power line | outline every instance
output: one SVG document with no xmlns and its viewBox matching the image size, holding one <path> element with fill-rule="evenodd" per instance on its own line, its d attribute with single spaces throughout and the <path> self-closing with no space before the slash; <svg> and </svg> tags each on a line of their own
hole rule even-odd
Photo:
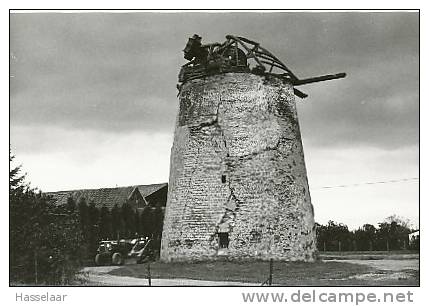
<svg viewBox="0 0 429 306">
<path fill-rule="evenodd" d="M 313 189 L 315 190 L 324 189 L 341 188 L 345 188 L 361 186 L 366 185 L 384 184 L 397 183 L 411 181 L 419 180 L 420 179 L 416 177 L 414 178 L 407 178 L 391 180 L 384 181 L 368 182 L 359 183 L 343 185 L 329 186 L 325 186 Z"/>
</svg>

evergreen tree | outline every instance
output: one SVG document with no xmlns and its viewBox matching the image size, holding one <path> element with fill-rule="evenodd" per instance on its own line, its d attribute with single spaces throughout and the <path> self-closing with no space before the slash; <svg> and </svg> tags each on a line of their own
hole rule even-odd
<svg viewBox="0 0 429 306">
<path fill-rule="evenodd" d="M 154 226 L 153 233 L 155 236 L 160 237 L 162 233 L 164 216 L 164 212 L 161 207 L 156 207 L 153 211 Z"/>
<path fill-rule="evenodd" d="M 154 249 L 158 251 L 156 251 L 158 254 L 161 246 L 161 240 L 163 225 L 164 216 L 164 212 L 160 207 L 156 207 L 152 212 L 153 224 L 154 225 L 151 238 L 152 237 L 154 240 Z"/>
<path fill-rule="evenodd" d="M 98 248 L 98 244 L 100 240 L 99 217 L 99 211 L 96 207 L 94 202 L 92 201 L 91 201 L 88 206 L 88 219 L 89 223 L 88 232 L 88 237 L 87 241 L 89 245 L 89 256 L 91 257 L 95 256 L 97 248 Z"/>
<path fill-rule="evenodd" d="M 124 203 L 121 209 L 121 213 L 124 224 L 124 238 L 129 238 L 134 237 L 136 231 L 135 224 L 135 212 L 134 210 L 129 203 Z"/>
<path fill-rule="evenodd" d="M 72 215 L 75 212 L 76 208 L 76 204 L 74 199 L 71 196 L 67 198 L 66 208 L 67 212 L 71 213 Z"/>
<path fill-rule="evenodd" d="M 362 251 L 370 251 L 374 250 L 375 245 L 375 241 L 376 229 L 373 225 L 369 224 L 364 224 L 363 226 L 353 232 L 354 240 L 356 241 L 357 249 L 357 250 Z"/>
<path fill-rule="evenodd" d="M 77 214 L 70 213 L 64 208 L 53 205 L 52 199 L 42 194 L 41 192 L 37 193 L 24 183 L 25 177 L 20 174 L 20 167 L 11 167 L 10 174 L 10 195 L 9 199 L 10 215 L 9 235 L 10 247 L 10 281 L 15 283 L 56 285 L 61 284 L 69 284 L 74 281 L 79 269 L 79 246 L 82 240 Z M 9 160 L 13 161 L 13 155 Z"/>
<path fill-rule="evenodd" d="M 316 223 L 316 231 L 317 245 L 317 249 L 320 251 L 327 251 L 327 244 L 329 241 L 329 239 L 327 231 L 326 226 Z"/>
<path fill-rule="evenodd" d="M 406 248 L 408 244 L 408 235 L 411 231 L 409 228 L 397 223 L 397 221 L 384 221 L 386 222 L 379 223 L 379 227 L 376 232 L 377 242 L 377 246 L 379 250 L 386 250 L 388 251 L 393 250 L 397 250 Z"/>
<path fill-rule="evenodd" d="M 80 226 L 82 232 L 85 239 L 85 241 L 87 241 L 89 237 L 89 233 L 90 225 L 88 207 L 86 201 L 84 197 L 81 197 L 78 202 L 78 210 Z"/>
<path fill-rule="evenodd" d="M 22 195 L 25 189 L 29 188 L 28 184 L 24 183 L 25 179 L 25 174 L 21 174 L 21 165 L 13 167 L 14 168 L 10 169 L 9 182 L 9 193 L 10 197 Z M 15 156 L 10 153 L 10 166 L 15 158 Z"/>
<path fill-rule="evenodd" d="M 112 208 L 110 212 L 112 228 L 112 239 L 119 239 L 123 234 L 123 223 L 121 211 L 121 210 L 116 203 L 113 208 Z"/>
<path fill-rule="evenodd" d="M 138 236 L 141 236 L 142 232 L 141 234 L 140 216 L 140 213 L 137 209 L 135 212 L 134 220 L 135 218 L 135 229 Z"/>
<path fill-rule="evenodd" d="M 146 206 L 143 210 L 140 215 L 140 219 L 141 231 L 142 235 L 150 237 L 153 231 L 154 226 L 152 225 L 154 224 L 152 216 L 152 211 L 150 207 L 148 206 Z"/>
<path fill-rule="evenodd" d="M 109 210 L 105 205 L 103 205 L 100 211 L 99 223 L 100 235 L 101 239 L 113 239 L 112 230 L 111 218 Z"/>
</svg>

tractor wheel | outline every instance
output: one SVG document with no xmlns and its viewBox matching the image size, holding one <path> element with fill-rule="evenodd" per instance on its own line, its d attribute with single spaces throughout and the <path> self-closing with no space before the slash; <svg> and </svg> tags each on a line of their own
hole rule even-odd
<svg viewBox="0 0 429 306">
<path fill-rule="evenodd" d="M 115 265 L 122 265 L 124 262 L 124 260 L 121 254 L 119 253 L 114 253 L 112 256 L 112 264 Z"/>
<path fill-rule="evenodd" d="M 101 266 L 102 264 L 102 262 L 100 254 L 96 254 L 95 259 L 95 263 L 97 266 Z"/>
</svg>

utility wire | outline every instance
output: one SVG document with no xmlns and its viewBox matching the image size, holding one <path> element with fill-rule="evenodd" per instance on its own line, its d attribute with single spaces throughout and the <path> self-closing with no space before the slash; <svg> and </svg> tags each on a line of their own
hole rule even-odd
<svg viewBox="0 0 429 306">
<path fill-rule="evenodd" d="M 384 181 L 368 182 L 359 183 L 353 184 L 342 185 L 330 186 L 325 186 L 313 189 L 316 190 L 323 189 L 342 188 L 354 187 L 366 185 L 385 184 L 395 183 L 411 181 L 419 180 L 420 179 L 416 177 L 414 178 L 407 178 L 391 180 Z"/>
</svg>

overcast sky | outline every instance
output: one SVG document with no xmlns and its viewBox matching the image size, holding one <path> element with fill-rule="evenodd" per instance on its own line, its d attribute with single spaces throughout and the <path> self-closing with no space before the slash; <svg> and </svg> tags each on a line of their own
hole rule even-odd
<svg viewBox="0 0 429 306">
<path fill-rule="evenodd" d="M 408 218 L 418 227 L 418 180 L 393 183 L 330 188 L 321 187 L 415 178 L 419 176 L 419 26 L 418 13 L 407 12 L 361 13 L 310 13 L 147 13 L 92 13 L 70 14 L 39 13 L 11 15 L 10 142 L 17 161 L 22 164 L 32 185 L 46 191 L 148 184 L 168 181 L 170 151 L 172 144 L 175 119 L 178 107 L 176 83 L 180 66 L 186 63 L 181 52 L 189 37 L 196 33 L 203 37 L 203 42 L 223 41 L 226 34 L 235 34 L 256 40 L 278 57 L 300 78 L 330 73 L 347 72 L 345 79 L 300 86 L 309 96 L 306 100 L 296 98 L 312 199 L 317 222 L 324 223 L 331 219 L 355 228 L 367 222 L 375 224 L 390 215 L 395 214 Z"/>
</svg>

